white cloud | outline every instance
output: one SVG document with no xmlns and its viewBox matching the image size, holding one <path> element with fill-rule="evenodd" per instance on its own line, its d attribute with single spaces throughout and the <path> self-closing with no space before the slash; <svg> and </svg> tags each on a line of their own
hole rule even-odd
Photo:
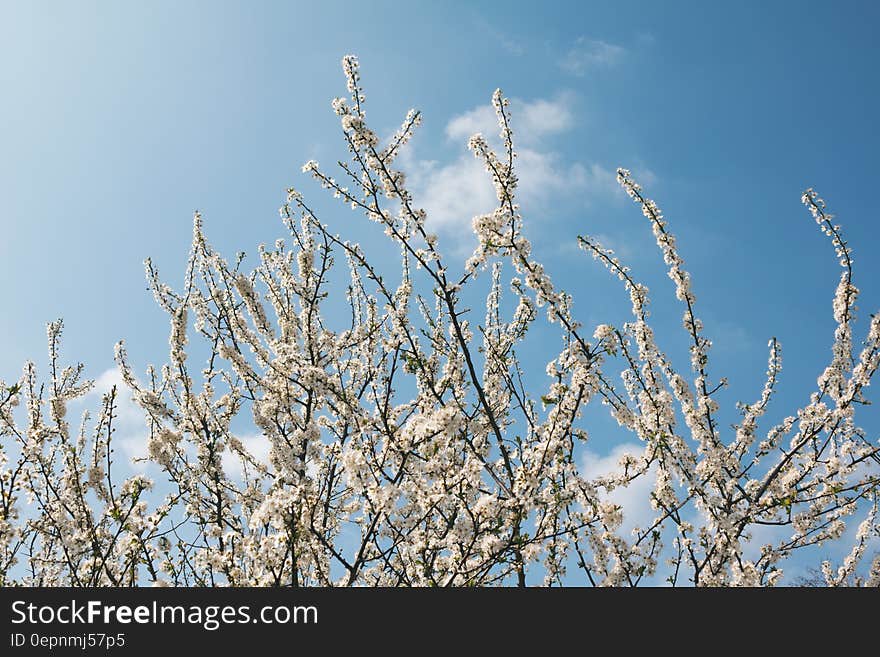
<svg viewBox="0 0 880 657">
<path fill-rule="evenodd" d="M 614 171 L 595 163 L 569 162 L 546 142 L 547 138 L 570 130 L 575 124 L 572 94 L 561 94 L 551 99 L 538 99 L 531 101 L 511 100 L 511 115 L 518 155 L 515 167 L 519 179 L 518 194 L 520 203 L 528 210 L 541 209 L 555 199 L 580 197 L 582 202 L 592 196 L 612 194 L 617 187 Z M 435 230 L 469 237 L 472 216 L 493 210 L 497 203 L 491 180 L 480 162 L 469 152 L 463 152 L 452 162 L 442 163 L 432 160 L 420 160 L 407 150 L 400 155 L 418 205 L 427 209 L 429 225 Z M 448 139 L 461 143 L 476 133 L 482 133 L 497 149 L 498 145 L 498 125 L 494 110 L 490 105 L 484 105 L 454 117 L 448 122 L 445 132 Z"/>
<path fill-rule="evenodd" d="M 446 127 L 446 134 L 449 139 L 456 140 L 467 140 L 472 134 L 479 133 L 488 136 L 498 131 L 498 123 L 494 109 L 491 105 L 483 105 L 457 116 L 450 120 Z"/>
<path fill-rule="evenodd" d="M 268 468 L 269 472 L 274 472 L 275 470 L 270 463 L 269 454 L 271 447 L 269 439 L 261 433 L 255 433 L 236 436 L 251 457 Z M 239 481 L 243 480 L 244 474 L 244 468 L 242 460 L 238 454 L 226 449 L 221 456 L 221 464 L 226 475 Z M 317 477 L 319 470 L 319 464 L 311 460 L 306 463 L 306 475 L 312 477 Z M 249 469 L 252 473 L 253 468 L 249 465 Z"/>
<path fill-rule="evenodd" d="M 101 408 L 101 398 L 116 385 L 116 408 L 113 423 L 114 432 L 112 443 L 125 457 L 123 464 L 138 471 L 144 471 L 147 465 L 143 463 L 134 463 L 132 459 L 147 456 L 147 447 L 148 429 L 143 412 L 133 401 L 132 392 L 125 383 L 117 368 L 113 367 L 102 372 L 95 380 L 95 387 L 77 403 L 90 413 L 92 425 L 96 420 Z"/>
<path fill-rule="evenodd" d="M 95 380 L 95 386 L 87 395 L 71 405 L 71 410 L 79 414 L 83 410 L 88 410 L 91 417 L 90 424 L 94 424 L 101 407 L 102 396 L 110 391 L 115 384 L 117 391 L 117 404 L 114 425 L 113 446 L 126 458 L 117 460 L 118 464 L 137 472 L 145 472 L 150 464 L 142 461 L 134 462 L 133 459 L 146 457 L 149 431 L 142 409 L 134 403 L 131 391 L 124 382 L 118 369 L 114 367 L 102 372 Z M 261 433 L 237 435 L 243 446 L 256 461 L 268 466 L 270 445 L 269 440 Z M 228 476 L 240 480 L 243 476 L 243 468 L 240 457 L 227 448 L 222 454 L 221 459 L 222 467 Z M 314 475 L 314 464 L 309 464 L 309 471 Z"/>
<path fill-rule="evenodd" d="M 572 110 L 572 96 L 565 94 L 553 100 L 539 99 L 530 103 L 524 103 L 519 109 L 520 130 L 527 135 L 537 137 L 564 132 L 572 127 L 574 123 L 574 116 Z"/>
<path fill-rule="evenodd" d="M 650 496 L 655 486 L 656 476 L 656 465 L 652 465 L 647 473 L 637 478 L 626 487 L 619 487 L 607 495 L 607 500 L 621 506 L 624 517 L 620 533 L 624 538 L 636 526 L 643 529 L 649 526 L 655 518 L 656 513 L 650 506 Z M 583 476 L 593 479 L 620 470 L 619 461 L 627 453 L 638 459 L 644 451 L 644 446 L 634 443 L 618 445 L 608 455 L 601 456 L 587 449 L 581 460 L 581 472 Z"/>
<path fill-rule="evenodd" d="M 436 161 L 424 160 L 416 160 L 405 165 L 411 186 L 414 191 L 417 204 L 428 211 L 428 224 L 432 230 L 456 231 L 470 231 L 471 220 L 474 215 L 491 211 L 496 205 L 495 194 L 489 177 L 478 160 L 468 153 L 461 155 L 449 164 L 441 164 Z"/>
<path fill-rule="evenodd" d="M 250 434 L 237 437 L 246 451 L 258 462 L 267 466 L 269 465 L 269 458 L 270 442 L 263 434 Z M 227 449 L 222 453 L 221 460 L 221 464 L 226 475 L 239 480 L 243 478 L 243 465 L 241 457 L 237 454 Z M 250 472 L 254 468 L 249 468 Z"/>
<path fill-rule="evenodd" d="M 562 94 L 553 99 L 538 99 L 531 102 L 526 102 L 515 99 L 511 101 L 511 112 L 515 138 L 518 142 L 527 143 L 538 141 L 543 137 L 564 132 L 574 125 L 573 98 L 571 94 Z M 446 135 L 450 140 L 464 141 L 477 132 L 489 138 L 493 137 L 500 131 L 494 108 L 490 105 L 483 105 L 455 117 L 447 124 Z"/>
<path fill-rule="evenodd" d="M 519 192 L 526 202 L 544 202 L 558 195 L 587 193 L 594 196 L 614 193 L 616 189 L 615 173 L 595 163 L 588 165 L 577 162 L 569 164 L 564 163 L 558 154 L 551 152 L 542 152 L 530 149 L 521 149 L 518 153 L 517 164 L 519 179 Z"/>
<path fill-rule="evenodd" d="M 626 53 L 626 49 L 621 46 L 601 40 L 588 39 L 580 36 L 559 62 L 561 68 L 577 76 L 584 76 L 588 70 L 601 67 L 608 67 L 614 65 Z"/>
</svg>

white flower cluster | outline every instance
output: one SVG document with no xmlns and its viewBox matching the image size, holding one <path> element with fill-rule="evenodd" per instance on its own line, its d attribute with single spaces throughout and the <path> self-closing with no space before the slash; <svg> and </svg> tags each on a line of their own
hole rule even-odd
<svg viewBox="0 0 880 657">
<path fill-rule="evenodd" d="M 420 122 L 420 113 L 410 110 L 398 130 L 383 140 L 367 123 L 358 59 L 347 55 L 342 63 L 350 98 L 333 100 L 349 155 L 336 178 L 311 160 L 302 169 L 335 197 L 379 226 L 400 254 L 400 272 L 334 232 L 294 188 L 279 212 L 290 237 L 260 248 L 254 271 L 242 271 L 243 254 L 230 263 L 207 243 L 200 214 L 194 215 L 192 247 L 181 292 L 162 282 L 151 261 L 145 262 L 148 281 L 170 324 L 168 364 L 136 377 L 122 343 L 117 346 L 118 367 L 148 427 L 147 458 L 166 483 L 164 498 L 143 475 L 115 484 L 112 443 L 118 404 L 115 389 L 104 398 L 98 420 L 72 434 L 67 419 L 69 402 L 90 390 L 80 367 L 62 369 L 57 363 L 61 322 L 49 324 L 50 380 L 41 384 L 31 363 L 17 384 L 0 386 L 0 584 L 97 585 L 291 585 L 476 586 L 580 583 L 635 586 L 644 583 L 759 586 L 781 583 L 787 559 L 797 552 L 856 533 L 842 564 L 823 563 L 825 584 L 880 584 L 880 557 L 866 564 L 877 534 L 878 446 L 856 423 L 855 412 L 880 364 L 880 318 L 873 315 L 862 350 L 854 354 L 855 299 L 851 252 L 820 198 L 810 189 L 802 199 L 831 241 L 844 270 L 831 307 L 835 328 L 830 361 L 808 403 L 769 428 L 760 426 L 775 396 L 782 365 L 781 346 L 771 339 L 766 378 L 757 402 L 738 405 L 742 420 L 729 430 L 719 421 L 722 378 L 709 382 L 709 349 L 689 274 L 662 212 L 624 168 L 617 180 L 647 217 L 681 304 L 691 368 L 677 372 L 650 324 L 649 291 L 612 252 L 586 236 L 578 244 L 606 267 L 630 296 L 632 319 L 619 326 L 603 323 L 583 334 L 572 296 L 555 286 L 548 268 L 534 257 L 520 209 L 510 105 L 499 89 L 492 97 L 502 144 L 497 153 L 480 134 L 468 143 L 495 185 L 497 207 L 472 219 L 477 245 L 458 276 L 394 162 Z M 631 449 L 604 472 L 584 457 L 592 433 L 603 431 L 589 404 L 607 407 Z M 550 346 L 544 379 L 526 350 Z M 639 510 L 621 501 L 635 490 L 645 495 Z M 754 536 L 766 525 L 780 531 L 761 545 Z M 476 319 L 468 307 L 484 299 L 486 314 Z M 349 305 L 340 323 L 339 303 Z"/>
</svg>

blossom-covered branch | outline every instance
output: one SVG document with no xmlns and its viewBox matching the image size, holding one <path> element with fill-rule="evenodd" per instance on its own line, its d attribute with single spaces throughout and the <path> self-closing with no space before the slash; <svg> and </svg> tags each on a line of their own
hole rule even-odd
<svg viewBox="0 0 880 657">
<path fill-rule="evenodd" d="M 422 114 L 410 110 L 397 131 L 384 140 L 368 126 L 358 60 L 350 55 L 342 60 L 350 97 L 333 100 L 348 153 L 336 173 L 311 160 L 302 169 L 347 207 L 381 227 L 400 267 L 339 235 L 302 193 L 291 188 L 280 214 L 289 236 L 259 250 L 259 262 L 247 272 L 243 254 L 230 262 L 210 245 L 198 213 L 182 290 L 174 291 L 147 260 L 147 278 L 170 323 L 168 363 L 138 375 L 120 342 L 117 363 L 149 430 L 147 455 L 161 482 L 137 474 L 115 487 L 111 445 L 117 392 L 105 396 L 98 419 L 73 436 L 64 418 L 67 403 L 90 389 L 79 368 L 59 369 L 60 323 L 50 325 L 50 379 L 41 385 L 31 363 L 18 383 L 0 389 L 0 574 L 3 583 L 312 586 L 349 585 L 415 586 L 696 584 L 757 586 L 781 583 L 787 562 L 798 550 L 844 538 L 853 518 L 859 521 L 842 564 L 822 564 L 827 585 L 880 584 L 880 558 L 864 564 L 877 531 L 878 443 L 856 425 L 855 411 L 880 363 L 880 318 L 874 315 L 859 353 L 852 342 L 856 295 L 850 250 L 818 195 L 809 189 L 802 199 L 831 240 L 844 271 L 833 302 L 834 332 L 831 359 L 808 402 L 771 427 L 759 428 L 779 388 L 782 346 L 771 338 L 766 378 L 752 403 L 739 404 L 740 423 L 725 429 L 717 394 L 727 380 L 710 378 L 710 347 L 683 259 L 663 213 L 624 168 L 617 180 L 649 222 L 682 310 L 690 371 L 678 371 L 650 325 L 649 291 L 613 253 L 587 235 L 577 241 L 620 281 L 631 302 L 632 320 L 584 329 L 573 295 L 561 289 L 534 255 L 517 198 L 516 154 L 510 105 L 499 89 L 493 96 L 501 149 L 480 134 L 468 142 L 496 189 L 496 209 L 472 218 L 476 247 L 464 264 L 445 255 L 396 160 L 419 125 Z M 606 407 L 620 428 L 620 443 L 639 443 L 611 472 L 589 473 L 590 404 Z M 543 372 L 534 372 L 522 360 L 534 327 L 544 321 L 559 338 Z M 633 528 L 613 492 L 648 479 L 650 518 Z M 476 319 L 470 306 L 484 303 L 486 314 Z"/>
</svg>

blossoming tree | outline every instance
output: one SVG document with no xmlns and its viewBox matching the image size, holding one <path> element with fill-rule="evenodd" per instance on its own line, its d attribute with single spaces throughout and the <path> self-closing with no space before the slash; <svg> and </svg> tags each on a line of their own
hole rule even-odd
<svg viewBox="0 0 880 657">
<path fill-rule="evenodd" d="M 157 301 L 171 320 L 168 364 L 137 375 L 119 343 L 117 364 L 149 426 L 148 458 L 163 474 L 156 484 L 139 474 L 115 485 L 111 446 L 118 391 L 106 394 L 96 423 L 86 416 L 77 432 L 65 420 L 67 404 L 90 389 L 80 366 L 61 369 L 58 351 L 61 323 L 49 324 L 50 377 L 42 384 L 32 363 L 0 398 L 0 583 L 34 585 L 337 585 L 447 586 L 671 583 L 705 585 L 770 585 L 779 582 L 792 555 L 821 542 L 854 541 L 842 564 L 821 564 L 827 585 L 880 584 L 880 558 L 870 559 L 880 473 L 877 442 L 856 426 L 855 413 L 880 362 L 880 318 L 873 316 L 862 347 L 852 344 L 856 294 L 849 248 L 820 197 L 809 189 L 802 200 L 835 249 L 843 271 L 833 301 L 835 330 L 830 360 L 808 402 L 776 425 L 759 430 L 758 423 L 774 395 L 781 366 L 780 344 L 771 339 L 766 381 L 755 402 L 738 405 L 741 420 L 732 429 L 722 425 L 715 396 L 725 380 L 710 377 L 710 342 L 704 335 L 689 277 L 663 214 L 624 168 L 617 179 L 650 224 L 681 304 L 691 370 L 676 371 L 649 323 L 648 290 L 607 250 L 589 235 L 576 238 L 583 249 L 605 265 L 632 302 L 629 322 L 586 329 L 578 320 L 574 303 L 533 256 L 517 200 L 516 156 L 508 102 L 499 89 L 493 97 L 503 148 L 496 152 L 480 134 L 468 143 L 495 185 L 497 208 L 472 220 L 477 246 L 462 269 L 443 255 L 395 160 L 421 120 L 414 110 L 384 142 L 367 125 L 357 59 L 342 60 L 350 98 L 333 101 L 349 155 L 336 178 L 312 160 L 302 168 L 337 198 L 381 227 L 400 253 L 399 275 L 332 231 L 301 193 L 291 189 L 280 214 L 291 236 L 259 251 L 259 265 L 249 273 L 211 248 L 197 213 L 183 289 L 166 286 L 149 260 L 145 267 Z M 624 457 L 614 472 L 588 477 L 580 459 L 590 434 L 583 411 L 590 403 L 606 407 L 625 436 L 636 436 L 642 451 Z M 560 340 L 544 376 L 526 370 L 520 358 L 526 334 L 543 321 L 557 328 Z M 608 494 L 649 478 L 652 520 L 623 532 L 623 510 Z M 479 288 L 485 291 L 486 317 L 469 320 L 466 304 Z M 241 438 L 254 431 L 270 448 L 261 460 Z M 348 311 L 344 327 L 326 308 L 344 294 Z M 783 538 L 762 543 L 754 532 L 766 525 L 783 529 Z"/>
</svg>

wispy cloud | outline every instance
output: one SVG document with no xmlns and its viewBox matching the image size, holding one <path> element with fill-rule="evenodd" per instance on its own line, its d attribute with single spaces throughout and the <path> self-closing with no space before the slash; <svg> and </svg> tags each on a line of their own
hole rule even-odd
<svg viewBox="0 0 880 657">
<path fill-rule="evenodd" d="M 722 352 L 733 354 L 740 354 L 745 352 L 758 346 L 755 341 L 744 326 L 724 319 L 707 322 L 706 332 L 710 334 L 715 348 Z"/>
<path fill-rule="evenodd" d="M 632 240 L 630 236 L 624 237 L 618 234 L 611 234 L 606 232 L 604 233 L 595 233 L 590 236 L 594 242 L 596 242 L 603 248 L 613 251 L 614 255 L 625 265 L 631 262 L 634 258 L 634 250 L 632 244 Z"/>
<path fill-rule="evenodd" d="M 506 32 L 501 30 L 490 22 L 476 11 L 472 11 L 470 23 L 479 31 L 490 40 L 495 42 L 502 50 L 511 55 L 516 56 L 522 56 L 525 52 L 525 48 L 521 39 Z"/>
<path fill-rule="evenodd" d="M 516 56 L 521 56 L 525 53 L 525 49 L 521 43 L 507 34 L 489 26 L 487 28 L 487 33 L 492 39 L 496 41 L 501 48 L 509 54 Z"/>
<path fill-rule="evenodd" d="M 559 66 L 565 70 L 577 76 L 582 76 L 592 69 L 613 66 L 625 55 L 626 51 L 624 47 L 601 40 L 580 37 L 559 61 Z"/>
</svg>

